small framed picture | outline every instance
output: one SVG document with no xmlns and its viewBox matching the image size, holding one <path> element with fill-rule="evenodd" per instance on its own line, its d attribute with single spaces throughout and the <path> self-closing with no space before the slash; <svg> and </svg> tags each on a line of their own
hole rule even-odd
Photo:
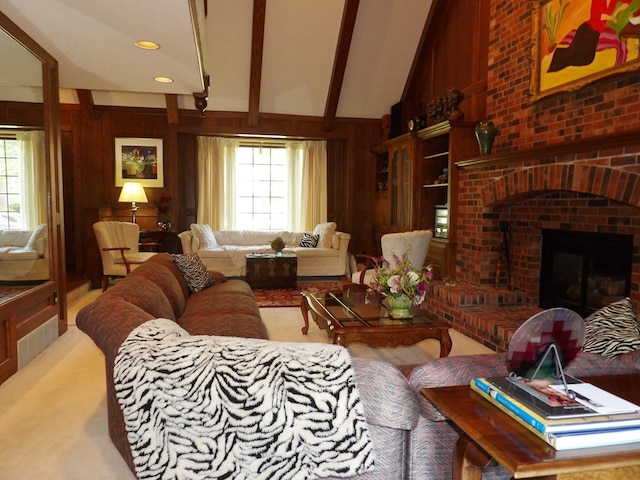
<svg viewBox="0 0 640 480">
<path fill-rule="evenodd" d="M 134 180 L 141 182 L 143 187 L 156 187 L 160 188 L 164 187 L 163 178 L 163 140 L 155 138 L 115 138 L 115 170 L 116 186 L 123 186 L 125 181 Z"/>
</svg>

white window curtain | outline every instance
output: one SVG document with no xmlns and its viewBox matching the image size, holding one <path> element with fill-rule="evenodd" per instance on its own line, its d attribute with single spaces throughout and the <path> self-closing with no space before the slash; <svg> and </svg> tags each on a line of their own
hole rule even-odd
<svg viewBox="0 0 640 480">
<path fill-rule="evenodd" d="M 289 185 L 291 202 L 290 206 L 289 229 L 293 231 L 312 231 L 316 225 L 327 221 L 327 164 L 326 141 L 287 142 L 286 147 L 289 164 Z"/>
<path fill-rule="evenodd" d="M 218 137 L 198 137 L 198 166 L 197 203 L 197 222 L 210 225 L 213 230 L 230 230 L 234 228 L 235 210 L 235 157 L 239 142 L 237 139 Z"/>
<path fill-rule="evenodd" d="M 215 137 L 198 137 L 198 174 L 197 195 L 198 201 L 197 222 L 210 224 L 213 230 L 230 230 L 235 228 L 235 161 L 236 151 L 240 143 L 238 139 Z M 289 163 L 289 216 L 287 228 L 292 231 L 312 231 L 317 223 L 327 222 L 327 158 L 325 141 L 303 141 L 299 142 L 286 142 L 285 146 Z"/>
<path fill-rule="evenodd" d="M 19 147 L 19 155 L 21 190 L 21 217 L 24 229 L 34 229 L 39 225 L 47 222 L 47 195 L 46 172 L 45 139 L 43 131 L 30 131 L 28 132 L 18 132 L 16 136 Z"/>
</svg>

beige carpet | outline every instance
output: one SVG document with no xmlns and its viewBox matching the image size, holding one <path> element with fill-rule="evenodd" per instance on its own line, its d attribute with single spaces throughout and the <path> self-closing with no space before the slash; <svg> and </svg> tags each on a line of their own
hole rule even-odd
<svg viewBox="0 0 640 480">
<path fill-rule="evenodd" d="M 91 340 L 74 326 L 75 314 L 80 308 L 101 293 L 95 289 L 69 305 L 69 331 L 0 387 L 0 480 L 135 480 L 133 476 L 109 439 L 106 420 L 106 406 L 103 356 Z M 269 308 L 260 309 L 272 339 L 300 342 L 327 342 L 327 336 L 312 323 L 308 337 L 301 334 L 302 319 L 299 308 Z M 386 359 L 403 363 L 411 362 L 437 355 L 439 347 L 437 342 L 427 340 L 416 346 L 393 349 L 371 349 L 358 345 L 349 348 L 354 354 Z M 452 330 L 453 346 L 452 356 L 470 353 L 492 353 L 487 349 Z"/>
</svg>

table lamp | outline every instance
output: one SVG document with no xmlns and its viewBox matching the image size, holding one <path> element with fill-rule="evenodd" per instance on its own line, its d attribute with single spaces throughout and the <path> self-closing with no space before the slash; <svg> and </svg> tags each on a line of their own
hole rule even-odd
<svg viewBox="0 0 640 480">
<path fill-rule="evenodd" d="M 135 213 L 138 209 L 136 202 L 148 203 L 148 200 L 141 183 L 139 182 L 125 182 L 118 200 L 120 202 L 131 202 L 132 222 L 136 224 L 136 217 Z"/>
</svg>

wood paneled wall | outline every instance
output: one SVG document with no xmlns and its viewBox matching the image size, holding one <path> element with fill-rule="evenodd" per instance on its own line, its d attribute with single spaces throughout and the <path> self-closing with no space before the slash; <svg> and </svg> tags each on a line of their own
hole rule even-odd
<svg viewBox="0 0 640 480">
<path fill-rule="evenodd" d="M 164 189 L 172 198 L 171 217 L 175 231 L 186 230 L 196 217 L 196 175 L 196 135 L 276 135 L 297 138 L 327 139 L 328 143 L 329 220 L 337 221 L 339 229 L 352 234 L 352 247 L 359 251 L 372 249 L 372 227 L 367 201 L 374 193 L 373 166 L 371 147 L 381 141 L 381 129 L 379 120 L 336 120 L 333 130 L 325 132 L 322 118 L 263 114 L 257 127 L 248 127 L 247 114 L 212 112 L 201 118 L 195 111 L 179 111 L 178 123 L 169 123 L 165 109 L 122 108 L 94 106 L 62 105 L 61 109 L 63 137 L 63 161 L 65 176 L 72 176 L 73 180 L 66 182 L 65 199 L 73 198 L 67 231 L 75 233 L 66 240 L 72 243 L 76 253 L 75 264 L 87 273 L 96 287 L 99 281 L 99 261 L 91 228 L 101 208 L 112 208 L 114 219 L 123 220 L 130 218 L 129 205 L 116 202 L 121 189 L 115 186 L 115 156 L 114 139 L 118 137 L 141 137 L 162 138 L 164 142 L 164 188 L 145 188 L 150 203 L 140 205 L 137 217 L 142 228 L 155 229 L 156 216 L 154 202 Z"/>
</svg>

